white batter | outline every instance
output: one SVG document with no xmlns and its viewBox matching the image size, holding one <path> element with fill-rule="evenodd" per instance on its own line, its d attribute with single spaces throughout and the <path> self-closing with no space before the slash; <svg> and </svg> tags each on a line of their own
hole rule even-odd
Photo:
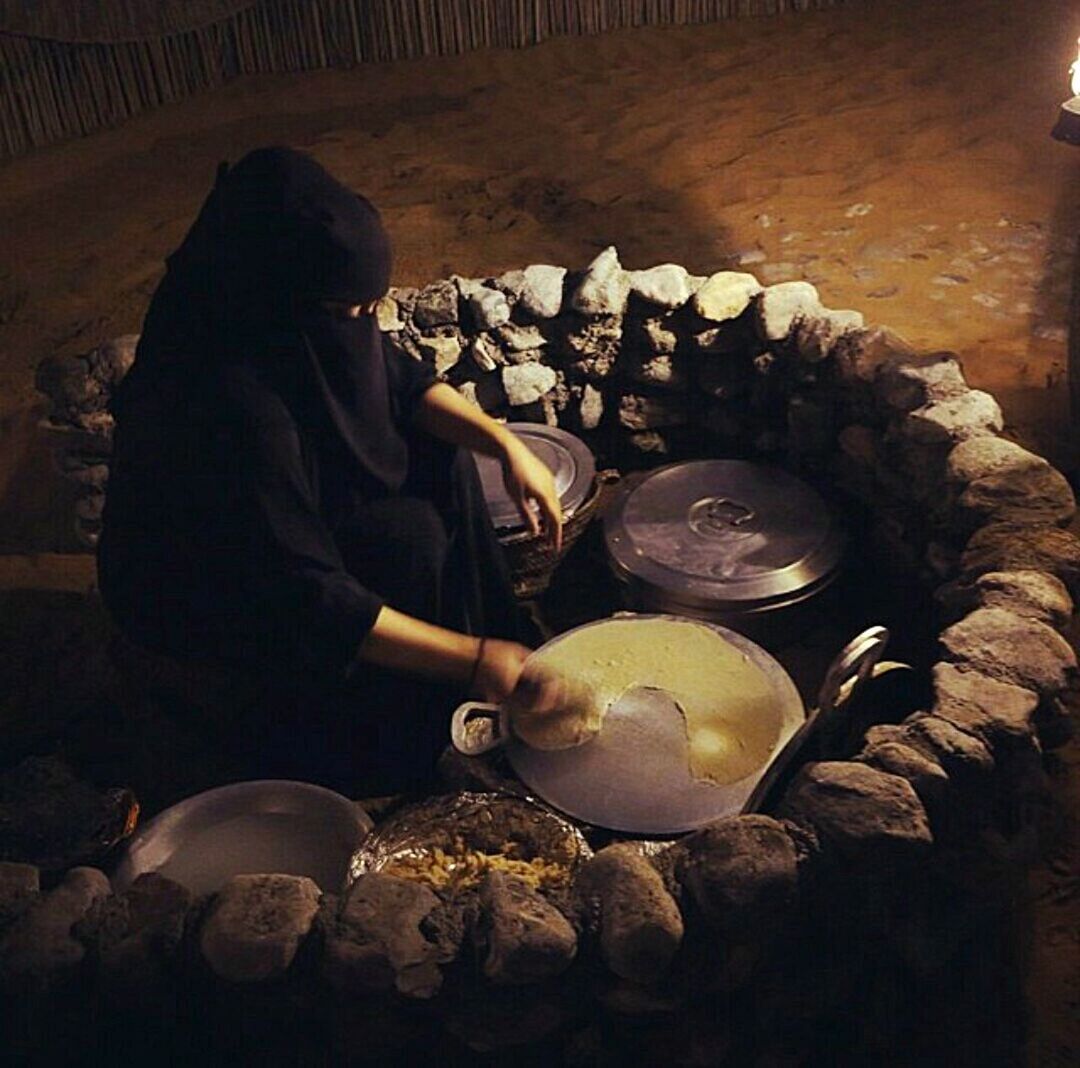
<svg viewBox="0 0 1080 1068">
<path fill-rule="evenodd" d="M 690 771 L 694 778 L 720 784 L 733 783 L 756 771 L 766 763 L 778 743 L 781 726 L 779 701 L 764 672 L 742 652 L 709 627 L 689 621 L 615 619 L 579 631 L 534 654 L 538 664 L 562 674 L 572 682 L 572 691 L 580 695 L 558 721 L 550 724 L 543 748 L 566 747 L 550 743 L 564 741 L 568 747 L 586 741 L 597 732 L 608 709 L 631 687 L 647 687 L 667 691 L 681 710 L 686 726 Z"/>
</svg>

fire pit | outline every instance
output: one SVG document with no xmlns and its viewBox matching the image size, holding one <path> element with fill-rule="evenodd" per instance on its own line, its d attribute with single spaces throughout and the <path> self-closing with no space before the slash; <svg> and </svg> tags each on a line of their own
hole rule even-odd
<svg viewBox="0 0 1080 1068">
<path fill-rule="evenodd" d="M 448 1063 L 469 1063 L 513 1045 L 515 1061 L 579 1064 L 897 1063 L 897 1051 L 926 1064 L 964 1044 L 992 1063 L 1008 1063 L 1017 1012 L 1005 997 L 1013 965 L 994 950 L 1046 811 L 1043 751 L 1064 740 L 1078 670 L 1066 638 L 1080 581 L 1080 543 L 1064 529 L 1076 509 L 1067 481 L 1044 460 L 1004 437 L 1002 414 L 992 395 L 970 388 L 950 353 L 919 354 L 886 328 L 865 326 L 859 313 L 829 310 L 805 281 L 763 287 L 741 271 L 697 277 L 675 264 L 628 272 L 610 247 L 581 273 L 543 264 L 482 280 L 446 280 L 390 293 L 379 313 L 393 343 L 417 358 L 430 358 L 461 392 L 497 415 L 563 427 L 586 441 L 602 467 L 649 470 L 680 459 L 766 462 L 799 475 L 845 516 L 857 582 L 840 579 L 815 602 L 823 619 L 890 572 L 937 610 L 902 614 L 895 638 L 931 653 L 867 686 L 843 729 L 825 734 L 763 812 L 718 820 L 682 837 L 642 842 L 582 828 L 593 851 L 558 892 L 505 861 L 538 859 L 465 841 L 458 858 L 452 817 L 439 827 L 447 863 L 481 865 L 480 879 L 461 893 L 408 869 L 366 870 L 340 894 L 320 893 L 310 880 L 276 873 L 241 876 L 199 902 L 167 880 L 148 875 L 117 896 L 98 873 L 79 868 L 42 895 L 33 869 L 0 868 L 0 973 L 33 1021 L 58 1003 L 88 1005 L 90 984 L 108 1000 L 130 974 L 153 975 L 156 1004 L 183 1004 L 167 1040 L 182 1044 L 191 1018 L 242 1051 L 298 1049 L 361 1063 L 423 1063 L 436 1047 Z M 122 339 L 82 360 L 48 363 L 40 372 L 67 447 L 63 465 L 83 486 L 77 520 L 81 537 L 93 541 L 107 466 L 109 423 L 101 404 L 130 362 L 132 339 Z M 493 768 L 458 767 L 453 788 L 523 790 Z M 586 539 L 570 555 L 600 551 Z"/>
</svg>

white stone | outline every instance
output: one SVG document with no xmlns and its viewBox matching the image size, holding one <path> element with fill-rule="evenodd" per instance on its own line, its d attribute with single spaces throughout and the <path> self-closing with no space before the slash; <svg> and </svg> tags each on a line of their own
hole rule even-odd
<svg viewBox="0 0 1080 1068">
<path fill-rule="evenodd" d="M 500 343 L 508 350 L 518 352 L 540 349 L 547 345 L 547 340 L 536 325 L 523 326 L 511 323 L 507 323 L 499 328 L 496 333 Z"/>
<path fill-rule="evenodd" d="M 721 322 L 737 317 L 746 309 L 753 297 L 762 292 L 762 286 L 752 274 L 732 271 L 720 271 L 712 275 L 697 289 L 693 299 L 694 310 L 704 318 L 717 322 Z"/>
<path fill-rule="evenodd" d="M 458 363 L 461 355 L 461 342 L 453 336 L 445 337 L 420 337 L 417 343 L 424 358 L 433 361 L 437 373 L 442 375 Z"/>
<path fill-rule="evenodd" d="M 467 302 L 478 328 L 482 330 L 493 329 L 509 321 L 511 310 L 506 293 L 474 281 L 459 279 L 458 284 L 462 295 Z"/>
<path fill-rule="evenodd" d="M 518 365 L 505 366 L 502 370 L 502 382 L 511 406 L 520 406 L 537 402 L 557 385 L 557 376 L 554 370 L 539 363 L 531 362 Z"/>
<path fill-rule="evenodd" d="M 283 975 L 293 961 L 300 943 L 310 929 L 318 909 L 320 893 L 315 883 L 307 877 L 288 875 L 242 875 L 235 876 L 223 887 L 200 933 L 200 948 L 204 958 L 216 975 L 233 982 L 262 981 Z"/>
<path fill-rule="evenodd" d="M 683 266 L 671 263 L 667 263 L 645 270 L 629 272 L 629 279 L 631 292 L 648 302 L 667 309 L 674 309 L 686 303 L 690 298 L 693 292 L 689 274 Z"/>
<path fill-rule="evenodd" d="M 478 334 L 471 343 L 469 350 L 472 360 L 481 371 L 486 372 L 493 371 L 505 362 L 505 358 L 500 348 L 492 338 L 486 334 Z"/>
<path fill-rule="evenodd" d="M 564 267 L 548 265 L 530 265 L 524 269 L 524 287 L 520 293 L 519 302 L 524 311 L 536 318 L 551 318 L 559 314 L 562 305 L 563 289 L 566 272 Z"/>
<path fill-rule="evenodd" d="M 910 439 L 925 444 L 944 444 L 965 440 L 972 437 L 1000 432 L 1003 428 L 1003 417 L 1000 407 L 993 396 L 983 391 L 972 390 L 959 396 L 920 408 L 908 414 L 901 424 L 901 432 Z"/>
<path fill-rule="evenodd" d="M 383 332 L 397 332 L 405 329 L 405 324 L 400 315 L 400 308 L 397 301 L 388 295 L 379 300 L 376 309 L 376 316 L 379 330 Z"/>
<path fill-rule="evenodd" d="M 664 319 L 656 318 L 645 319 L 642 325 L 648 347 L 651 352 L 657 355 L 670 355 L 675 352 L 678 342 L 678 336 L 673 330 L 666 328 Z"/>
<path fill-rule="evenodd" d="M 581 425 L 584 430 L 592 430 L 598 427 L 602 418 L 604 407 L 602 393 L 590 384 L 584 385 L 580 406 Z"/>
<path fill-rule="evenodd" d="M 615 246 L 608 246 L 591 263 L 571 299 L 571 306 L 579 313 L 592 316 L 608 315 L 620 316 L 624 313 L 630 289 L 629 275 L 622 267 Z"/>
<path fill-rule="evenodd" d="M 778 284 L 765 288 L 757 305 L 759 326 L 763 337 L 769 341 L 781 341 L 789 337 L 797 321 L 821 317 L 826 310 L 821 303 L 817 290 L 812 284 L 802 281 L 792 281 Z"/>
</svg>

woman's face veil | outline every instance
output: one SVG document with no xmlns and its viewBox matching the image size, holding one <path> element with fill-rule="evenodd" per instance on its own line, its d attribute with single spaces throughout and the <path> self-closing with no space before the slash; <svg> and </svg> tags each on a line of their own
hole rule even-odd
<svg viewBox="0 0 1080 1068">
<path fill-rule="evenodd" d="M 168 271 L 151 304 L 130 379 L 133 385 L 153 379 L 155 369 L 244 363 L 252 366 L 280 395 L 321 456 L 321 467 L 341 479 L 361 479 L 393 491 L 401 486 L 407 469 L 407 448 L 393 419 L 382 339 L 373 315 L 348 320 L 322 306 L 322 301 L 363 306 L 386 294 L 391 270 L 391 245 L 375 206 L 337 181 L 310 156 L 286 148 L 267 148 L 249 153 L 231 169 L 220 168 L 215 186 L 185 240 L 168 261 Z"/>
</svg>

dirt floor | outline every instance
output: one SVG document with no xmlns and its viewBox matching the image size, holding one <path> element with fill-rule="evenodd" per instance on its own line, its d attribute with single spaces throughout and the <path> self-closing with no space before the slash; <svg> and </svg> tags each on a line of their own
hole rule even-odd
<svg viewBox="0 0 1080 1068">
<path fill-rule="evenodd" d="M 35 699 L 54 703 L 78 688 L 78 663 L 94 663 L 102 622 L 81 596 L 94 584 L 92 557 L 71 552 L 70 501 L 53 473 L 32 372 L 46 354 L 84 352 L 103 339 L 138 330 L 148 297 L 212 182 L 215 164 L 269 142 L 303 147 L 382 208 L 397 247 L 396 283 L 415 284 L 453 273 L 482 276 L 538 261 L 580 266 L 612 242 L 632 269 L 674 260 L 701 274 L 740 263 L 767 283 L 801 277 L 816 283 L 829 306 L 856 308 L 927 350 L 954 349 L 973 384 L 993 391 L 1004 406 L 1009 432 L 1074 475 L 1078 469 L 1065 380 L 1069 309 L 1080 227 L 1080 152 L 1048 138 L 1075 54 L 1076 6 L 1063 0 L 881 0 L 822 13 L 551 41 L 537 48 L 295 76 L 247 79 L 105 132 L 0 165 L 0 592 L 0 711 L 32 737 Z M 1074 745 L 1055 764 L 1059 789 L 1073 815 L 1035 878 L 1036 904 L 1029 934 L 1032 1065 L 1073 1065 L 1080 1049 L 1077 876 L 1080 759 Z"/>
</svg>

